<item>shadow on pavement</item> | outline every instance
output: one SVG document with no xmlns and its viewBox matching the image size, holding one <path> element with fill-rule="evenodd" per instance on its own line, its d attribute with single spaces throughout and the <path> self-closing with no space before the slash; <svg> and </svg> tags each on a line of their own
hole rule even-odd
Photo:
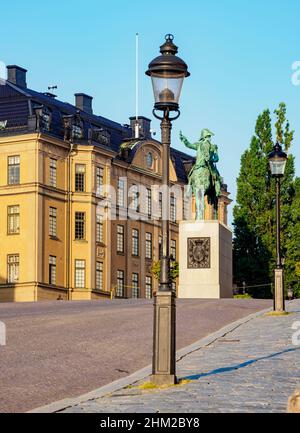
<svg viewBox="0 0 300 433">
<path fill-rule="evenodd" d="M 187 376 L 186 376 L 180 379 L 185 380 L 198 380 L 201 378 L 218 374 L 229 372 L 243 368 L 262 360 L 270 359 L 275 357 L 286 353 L 293 352 L 300 349 L 300 347 L 296 347 L 298 348 L 293 348 L 287 349 L 283 351 L 274 353 L 270 355 L 250 360 L 233 366 L 225 367 L 213 370 L 207 373 L 203 373 L 195 375 Z"/>
</svg>

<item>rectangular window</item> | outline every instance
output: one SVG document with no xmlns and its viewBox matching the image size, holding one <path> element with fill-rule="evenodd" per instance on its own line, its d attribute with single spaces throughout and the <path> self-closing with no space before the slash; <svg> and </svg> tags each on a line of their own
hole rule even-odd
<svg viewBox="0 0 300 433">
<path fill-rule="evenodd" d="M 132 298 L 138 298 L 140 297 L 139 288 L 139 275 L 136 273 L 132 273 Z"/>
<path fill-rule="evenodd" d="M 124 226 L 120 225 L 118 225 L 117 228 L 117 252 L 120 253 L 124 253 Z"/>
<path fill-rule="evenodd" d="M 183 193 L 183 205 L 182 203 L 183 209 L 183 220 L 185 220 L 189 219 L 189 203 L 190 203 L 188 198 L 185 197 L 185 193 Z"/>
<path fill-rule="evenodd" d="M 96 242 L 101 243 L 103 243 L 104 239 L 103 223 L 103 219 L 102 215 L 96 214 Z"/>
<path fill-rule="evenodd" d="M 57 185 L 57 161 L 56 159 L 50 158 L 50 184 L 52 187 L 56 187 Z"/>
<path fill-rule="evenodd" d="M 171 193 L 170 200 L 170 219 L 172 222 L 176 222 L 176 199 L 174 195 L 172 194 Z"/>
<path fill-rule="evenodd" d="M 150 233 L 146 232 L 146 240 L 145 257 L 148 259 L 152 259 L 152 233 Z"/>
<path fill-rule="evenodd" d="M 20 183 L 20 156 L 9 156 L 8 159 L 8 183 L 9 185 L 18 184 Z"/>
<path fill-rule="evenodd" d="M 138 212 L 139 212 L 139 190 L 137 185 L 133 185 L 131 189 L 132 198 L 131 207 L 133 211 Z"/>
<path fill-rule="evenodd" d="M 139 254 L 139 231 L 136 229 L 132 229 L 132 255 L 134 256 L 138 256 Z"/>
<path fill-rule="evenodd" d="M 8 206 L 7 213 L 8 222 L 7 227 L 7 233 L 10 234 L 19 234 L 20 232 L 20 216 L 19 205 L 14 205 L 12 206 Z"/>
<path fill-rule="evenodd" d="M 104 169 L 101 167 L 96 167 L 96 195 L 98 196 L 102 196 L 103 194 L 104 176 Z"/>
<path fill-rule="evenodd" d="M 78 192 L 84 192 L 85 190 L 85 165 L 81 164 L 76 164 L 75 169 L 75 191 Z"/>
<path fill-rule="evenodd" d="M 125 292 L 124 290 L 125 286 L 124 271 L 122 270 L 118 270 L 117 273 L 117 283 L 116 296 L 122 298 L 124 298 Z"/>
<path fill-rule="evenodd" d="M 151 299 L 152 297 L 152 277 L 150 276 L 146 276 L 145 287 L 145 296 L 147 299 Z"/>
<path fill-rule="evenodd" d="M 50 207 L 49 210 L 49 235 L 52 237 L 56 237 L 57 235 L 57 209 L 53 207 Z"/>
<path fill-rule="evenodd" d="M 97 262 L 96 265 L 96 289 L 99 290 L 103 290 L 103 263 L 101 262 Z"/>
<path fill-rule="evenodd" d="M 171 239 L 173 240 L 171 240 L 170 250 L 170 254 L 175 261 L 176 259 L 176 240 Z"/>
<path fill-rule="evenodd" d="M 159 218 L 162 219 L 162 214 L 163 206 L 162 202 L 163 204 L 162 200 L 163 196 L 162 198 L 162 192 L 159 192 Z"/>
<path fill-rule="evenodd" d="M 15 283 L 19 281 L 19 254 L 15 254 L 13 255 L 8 255 L 7 258 L 7 268 L 8 266 L 7 275 L 7 279 L 8 283 Z"/>
<path fill-rule="evenodd" d="M 78 288 L 85 288 L 85 260 L 75 260 L 75 287 Z"/>
<path fill-rule="evenodd" d="M 117 202 L 118 206 L 123 207 L 124 207 L 125 202 L 124 198 L 125 192 L 125 183 L 123 179 L 119 178 L 118 180 L 117 197 Z"/>
<path fill-rule="evenodd" d="M 75 239 L 78 240 L 84 240 L 85 238 L 85 212 L 75 212 Z"/>
<path fill-rule="evenodd" d="M 152 215 L 152 192 L 150 188 L 147 188 L 147 210 L 148 218 L 151 219 Z"/>
<path fill-rule="evenodd" d="M 49 284 L 54 285 L 56 285 L 56 257 L 54 256 L 49 256 Z"/>
</svg>

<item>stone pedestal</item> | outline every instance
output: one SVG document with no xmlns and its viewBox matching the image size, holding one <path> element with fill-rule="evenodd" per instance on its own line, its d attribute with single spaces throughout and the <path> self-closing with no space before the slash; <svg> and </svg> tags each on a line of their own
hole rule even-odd
<svg viewBox="0 0 300 433">
<path fill-rule="evenodd" d="M 233 297 L 232 270 L 232 232 L 228 227 L 216 220 L 205 220 L 201 221 L 182 221 L 179 225 L 179 281 L 178 298 L 211 298 L 216 299 Z"/>
</svg>

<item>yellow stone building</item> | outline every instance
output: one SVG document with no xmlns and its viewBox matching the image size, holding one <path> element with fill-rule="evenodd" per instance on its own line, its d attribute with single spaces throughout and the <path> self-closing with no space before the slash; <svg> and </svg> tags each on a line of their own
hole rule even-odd
<svg viewBox="0 0 300 433">
<path fill-rule="evenodd" d="M 161 144 L 151 137 L 150 120 L 139 116 L 139 137 L 132 136 L 136 119 L 131 118 L 131 125 L 121 125 L 92 113 L 92 97 L 81 93 L 75 94 L 75 105 L 63 103 L 52 94 L 35 92 L 26 87 L 26 70 L 14 65 L 8 67 L 8 79 L 0 82 L 0 301 L 35 301 L 56 299 L 83 300 L 117 297 L 150 297 L 157 288 L 157 283 L 151 272 L 152 263 L 159 260 L 162 204 L 159 189 L 161 182 Z M 171 183 L 182 192 L 187 181 L 187 174 L 193 158 L 172 148 L 170 163 Z M 178 220 L 183 218 L 183 195 L 171 194 L 171 229 L 170 250 L 174 258 L 178 257 L 177 245 Z M 219 205 L 219 219 L 227 224 L 227 206 L 231 201 L 224 185 Z M 207 205 L 206 218 L 211 218 L 211 209 Z"/>
</svg>

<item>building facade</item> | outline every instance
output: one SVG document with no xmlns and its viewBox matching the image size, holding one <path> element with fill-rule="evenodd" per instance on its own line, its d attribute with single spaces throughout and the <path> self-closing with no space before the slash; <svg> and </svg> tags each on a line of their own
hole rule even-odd
<svg viewBox="0 0 300 433">
<path fill-rule="evenodd" d="M 75 105 L 60 102 L 54 94 L 37 92 L 28 88 L 26 82 L 26 70 L 17 66 L 8 66 L 8 78 L 0 82 L 0 301 L 81 300 L 98 299 L 111 297 L 130 298 L 151 298 L 157 287 L 157 282 L 151 271 L 153 263 L 160 259 L 161 221 L 164 206 L 161 186 L 162 154 L 161 144 L 151 136 L 149 118 L 138 117 L 139 129 L 138 137 L 134 137 L 136 118 L 130 118 L 130 125 L 122 125 L 93 114 L 91 97 L 82 93 L 75 94 Z M 170 162 L 170 174 L 172 187 L 170 211 L 171 226 L 170 251 L 174 259 L 178 258 L 178 221 L 188 216 L 192 211 L 185 202 L 183 192 L 187 182 L 187 174 L 193 162 L 193 157 L 172 148 Z M 219 205 L 219 220 L 227 225 L 227 206 L 231 201 L 224 185 Z M 211 218 L 212 208 L 206 206 L 206 219 Z"/>
</svg>

